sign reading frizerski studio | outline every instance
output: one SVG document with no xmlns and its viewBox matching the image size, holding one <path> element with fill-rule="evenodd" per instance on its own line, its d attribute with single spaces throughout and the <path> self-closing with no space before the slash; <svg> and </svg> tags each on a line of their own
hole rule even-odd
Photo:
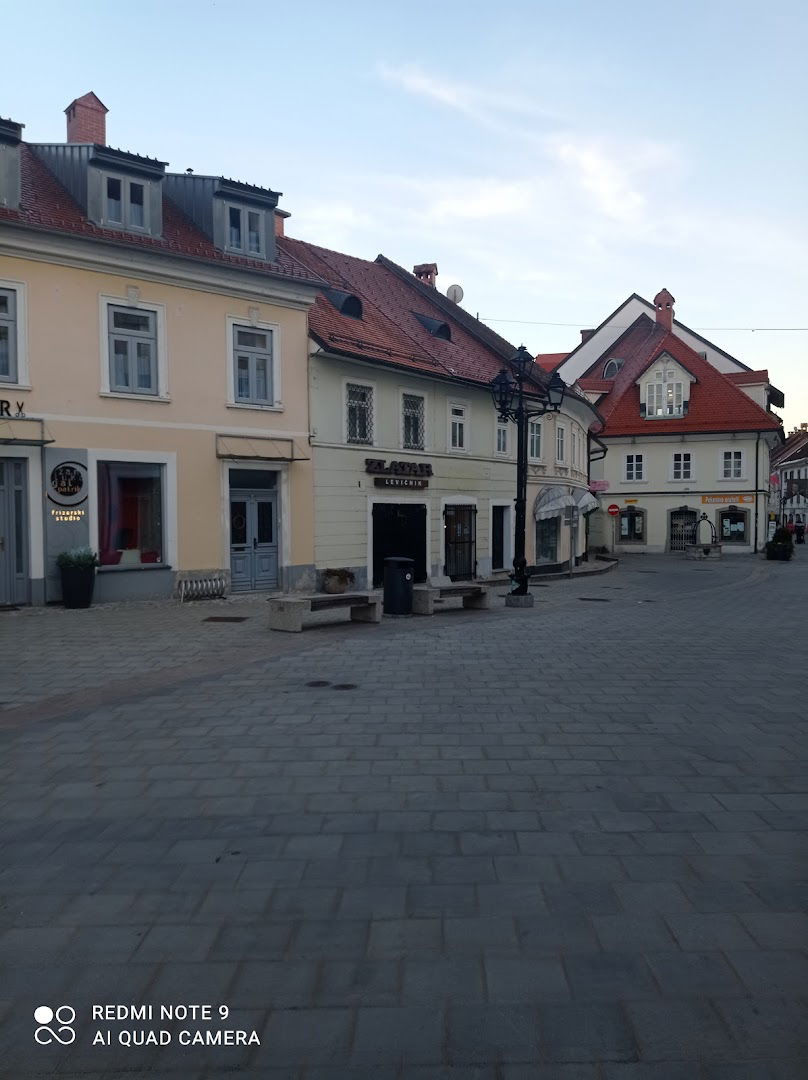
<svg viewBox="0 0 808 1080">
<path fill-rule="evenodd" d="M 391 461 L 388 466 L 384 459 L 372 459 L 365 459 L 366 472 L 374 476 L 374 483 L 376 487 L 399 488 L 415 488 L 422 489 L 428 486 L 428 477 L 433 475 L 432 465 L 427 463 L 400 461 Z"/>
</svg>

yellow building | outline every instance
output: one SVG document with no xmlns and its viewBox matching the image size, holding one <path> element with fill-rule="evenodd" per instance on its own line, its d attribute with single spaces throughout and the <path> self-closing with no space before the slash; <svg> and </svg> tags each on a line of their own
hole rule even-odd
<svg viewBox="0 0 808 1080">
<path fill-rule="evenodd" d="M 0 121 L 0 604 L 40 603 L 61 598 L 55 559 L 65 549 L 88 544 L 100 554 L 96 599 L 170 596 L 180 575 L 193 578 L 200 571 L 231 572 L 233 589 L 306 587 L 313 583 L 313 491 L 307 403 L 307 315 L 318 282 L 315 276 L 275 244 L 278 192 L 220 178 L 167 172 L 165 163 L 106 146 L 104 105 L 91 93 L 69 105 L 66 144 L 23 143 L 21 124 Z"/>
</svg>

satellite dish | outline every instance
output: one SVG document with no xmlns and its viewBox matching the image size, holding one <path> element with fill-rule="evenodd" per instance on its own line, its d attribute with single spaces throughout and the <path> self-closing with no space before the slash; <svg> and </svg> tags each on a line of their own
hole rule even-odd
<svg viewBox="0 0 808 1080">
<path fill-rule="evenodd" d="M 448 299 L 458 305 L 462 300 L 465 293 L 460 285 L 454 284 L 449 287 L 446 294 Z"/>
</svg>

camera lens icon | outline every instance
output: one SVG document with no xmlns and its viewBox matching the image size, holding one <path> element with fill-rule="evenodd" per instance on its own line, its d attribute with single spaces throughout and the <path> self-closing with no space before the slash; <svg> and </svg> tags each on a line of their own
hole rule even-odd
<svg viewBox="0 0 808 1080">
<path fill-rule="evenodd" d="M 60 1006 L 53 1010 L 50 1006 L 39 1006 L 34 1010 L 33 1017 L 38 1026 L 34 1034 L 35 1041 L 41 1045 L 48 1045 L 54 1042 L 69 1046 L 76 1039 L 76 1033 L 72 1026 L 76 1015 L 75 1011 L 72 1007 L 65 1005 Z M 55 1021 L 56 1029 L 50 1026 Z"/>
</svg>

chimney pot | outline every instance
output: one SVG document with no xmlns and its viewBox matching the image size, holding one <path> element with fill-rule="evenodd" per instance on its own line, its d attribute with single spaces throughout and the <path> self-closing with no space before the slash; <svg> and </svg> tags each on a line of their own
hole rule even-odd
<svg viewBox="0 0 808 1080">
<path fill-rule="evenodd" d="M 413 267 L 413 273 L 422 282 L 432 287 L 435 287 L 436 279 L 438 272 L 438 266 L 434 263 L 425 263 L 423 264 L 418 264 Z"/>
<path fill-rule="evenodd" d="M 590 339 L 594 335 L 595 331 L 594 329 L 581 329 L 580 333 L 582 343 L 584 343 Z"/>
<path fill-rule="evenodd" d="M 108 110 L 92 91 L 74 100 L 65 110 L 67 118 L 67 143 L 91 143 L 101 145 L 107 145 L 106 134 L 106 123 L 105 118 Z"/>
<path fill-rule="evenodd" d="M 656 323 L 664 329 L 668 333 L 672 332 L 672 325 L 674 314 L 673 304 L 675 303 L 675 299 L 665 287 L 654 298 L 655 311 L 656 317 Z"/>
</svg>

